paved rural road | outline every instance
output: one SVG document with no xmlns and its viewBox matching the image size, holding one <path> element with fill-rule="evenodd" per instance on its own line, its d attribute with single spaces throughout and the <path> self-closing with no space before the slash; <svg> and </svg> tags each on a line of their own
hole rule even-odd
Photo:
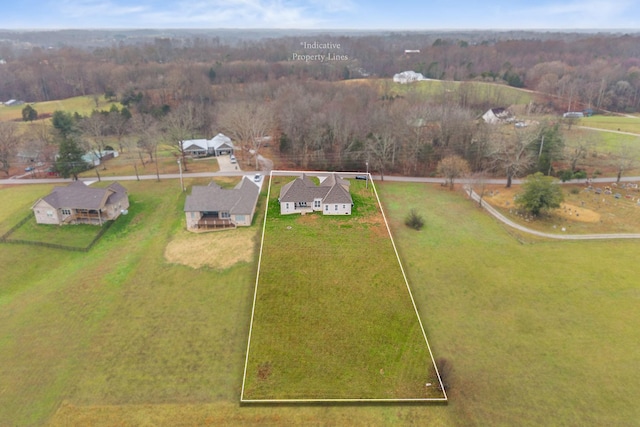
<svg viewBox="0 0 640 427">
<path fill-rule="evenodd" d="M 545 233 L 525 227 L 510 220 L 496 210 L 487 203 L 481 205 L 492 215 L 506 225 L 526 233 L 552 239 L 573 240 L 618 239 L 640 239 L 640 234 L 586 234 L 582 235 Z M 385 176 L 383 181 L 380 176 L 372 175 L 372 179 L 378 181 L 401 182 L 436 183 L 444 183 L 443 178 L 408 177 L 398 176 Z M 256 172 L 234 171 L 223 171 L 219 172 L 184 173 L 182 178 L 193 178 L 227 176 L 254 176 Z M 1 179 L 0 184 L 36 184 L 69 183 L 72 179 L 52 178 L 46 179 Z M 139 177 L 131 176 L 101 177 L 103 181 L 154 180 L 158 179 L 158 175 L 140 175 Z M 167 179 L 179 179 L 181 174 L 159 174 L 160 180 Z M 596 178 L 591 181 L 597 183 L 615 182 L 615 178 Z M 505 179 L 490 179 L 485 183 L 498 185 L 505 184 Z M 467 187 L 466 191 L 474 200 L 478 202 L 479 196 Z M 640 177 L 623 177 L 621 181 L 640 181 Z M 564 183 L 569 184 L 579 182 L 584 182 L 584 180 L 578 181 L 574 180 Z M 82 181 L 95 181 L 95 178 L 86 178 Z M 522 180 L 513 180 L 513 184 L 519 184 Z M 456 181 L 465 184 L 470 182 L 463 180 Z"/>
<path fill-rule="evenodd" d="M 514 222 L 507 218 L 486 202 L 481 206 L 496 218 L 505 224 L 520 231 L 537 236 L 548 238 L 566 240 L 585 240 L 608 239 L 640 239 L 640 234 L 583 234 L 579 235 L 573 234 L 556 234 L 546 233 L 531 229 Z M 479 202 L 480 196 L 467 186 L 466 186 L 465 190 L 470 197 L 477 202 Z"/>
</svg>

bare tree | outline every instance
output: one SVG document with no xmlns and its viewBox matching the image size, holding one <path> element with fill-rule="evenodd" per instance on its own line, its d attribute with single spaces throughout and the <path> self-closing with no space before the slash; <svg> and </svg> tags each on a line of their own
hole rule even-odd
<svg viewBox="0 0 640 427">
<path fill-rule="evenodd" d="M 467 161 L 458 155 L 449 155 L 441 160 L 438 165 L 437 170 L 439 174 L 444 176 L 448 185 L 450 190 L 453 190 L 455 179 L 466 176 L 471 172 Z"/>
<path fill-rule="evenodd" d="M 396 129 L 398 125 L 394 120 L 390 110 L 387 105 L 374 106 L 370 111 L 369 120 L 371 131 L 367 136 L 365 144 L 366 157 L 371 160 L 373 168 L 378 170 L 383 181 L 386 172 L 389 168 L 394 166 L 398 143 Z"/>
<path fill-rule="evenodd" d="M 16 124 L 12 122 L 0 122 L 0 170 L 4 171 L 8 176 L 11 163 L 17 152 L 18 145 L 20 140 L 18 132 L 18 128 Z"/>
<path fill-rule="evenodd" d="M 123 152 L 126 144 L 123 142 L 125 138 L 129 132 L 130 128 L 130 114 L 127 109 L 125 113 L 116 109 L 112 109 L 109 113 L 107 118 L 107 122 L 108 128 L 110 134 L 116 137 L 118 144 L 119 152 Z"/>
<path fill-rule="evenodd" d="M 488 157 L 495 170 L 503 170 L 507 180 L 506 187 L 511 188 L 513 178 L 523 175 L 535 163 L 535 157 L 531 149 L 532 144 L 535 142 L 537 134 L 527 131 L 521 132 L 517 131 L 514 133 L 503 132 L 494 134 L 490 143 Z"/>
<path fill-rule="evenodd" d="M 141 163 L 143 167 L 145 163 L 142 154 L 143 152 L 149 156 L 149 162 L 153 162 L 159 141 L 159 126 L 157 120 L 150 115 L 146 114 L 136 114 L 132 119 L 132 125 L 134 133 L 138 136 L 136 143 Z"/>
<path fill-rule="evenodd" d="M 202 124 L 201 116 L 196 105 L 192 102 L 188 102 L 180 105 L 177 109 L 171 111 L 164 119 L 162 127 L 163 128 L 166 142 L 171 146 L 175 147 L 179 153 L 185 171 L 188 170 L 186 159 L 186 154 L 184 150 L 183 141 L 194 138 Z"/>
<path fill-rule="evenodd" d="M 92 151 L 98 159 L 102 159 L 107 144 L 108 126 L 106 114 L 94 110 L 91 116 L 82 119 L 80 126 L 87 151 Z M 106 166 L 102 163 L 105 170 Z"/>
<path fill-rule="evenodd" d="M 469 184 L 471 190 L 475 192 L 479 196 L 478 203 L 479 206 L 482 206 L 483 199 L 486 189 L 488 182 L 488 176 L 487 171 L 481 170 L 471 174 Z"/>
<path fill-rule="evenodd" d="M 257 158 L 259 151 L 267 136 L 271 135 L 274 125 L 274 121 L 271 108 L 263 103 L 259 102 L 240 101 L 234 103 L 221 105 L 221 109 L 218 117 L 218 121 L 224 132 L 228 133 L 231 138 L 239 143 L 244 151 L 247 151 L 256 159 L 255 164 L 257 170 L 258 166 Z M 249 165 L 251 165 L 251 157 L 249 157 Z"/>
<path fill-rule="evenodd" d="M 613 154 L 611 158 L 612 166 L 615 166 L 617 173 L 616 183 L 619 183 L 624 173 L 629 170 L 634 169 L 637 165 L 640 158 L 640 154 L 636 146 L 629 143 L 622 143 L 618 148 L 617 152 Z"/>
<path fill-rule="evenodd" d="M 565 159 L 570 163 L 571 171 L 575 173 L 579 161 L 585 158 L 588 154 L 596 145 L 598 137 L 595 132 L 591 132 L 587 137 L 578 139 L 574 141 L 569 145 L 565 146 L 564 155 Z"/>
</svg>

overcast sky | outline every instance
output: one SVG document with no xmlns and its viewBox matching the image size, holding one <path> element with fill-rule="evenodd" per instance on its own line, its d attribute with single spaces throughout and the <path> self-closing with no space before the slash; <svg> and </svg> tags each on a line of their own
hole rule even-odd
<svg viewBox="0 0 640 427">
<path fill-rule="evenodd" d="M 0 29 L 126 28 L 285 28 L 308 29 L 390 29 L 423 30 L 456 29 L 640 29 L 640 0 L 570 0 L 560 1 L 538 0 L 494 0 L 486 1 L 454 0 L 406 0 L 402 1 L 358 0 L 3 0 L 0 9 Z"/>
</svg>

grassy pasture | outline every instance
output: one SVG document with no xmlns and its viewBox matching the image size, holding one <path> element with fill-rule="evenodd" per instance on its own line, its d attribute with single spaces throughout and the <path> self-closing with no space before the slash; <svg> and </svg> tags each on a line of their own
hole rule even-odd
<svg viewBox="0 0 640 427">
<path fill-rule="evenodd" d="M 388 90 L 393 94 L 403 95 L 405 96 L 413 92 L 431 98 L 458 96 L 462 94 L 467 97 L 469 102 L 476 102 L 489 100 L 497 105 L 509 106 L 512 105 L 527 105 L 532 99 L 531 93 L 513 87 L 483 82 L 459 82 L 435 80 L 429 80 L 408 84 L 392 83 L 387 87 L 382 82 L 381 89 Z"/>
<path fill-rule="evenodd" d="M 619 131 L 640 134 L 640 118 L 636 117 L 620 116 L 615 116 L 593 115 L 595 116 L 581 118 L 578 122 L 579 125 L 615 131 Z"/>
<path fill-rule="evenodd" d="M 243 262 L 225 270 L 186 267 L 165 262 L 164 250 L 183 227 L 182 197 L 174 181 L 127 183 L 133 203 L 125 222 L 117 222 L 88 254 L 0 244 L 0 418 L 5 425 L 101 426 L 176 425 L 420 425 L 449 426 L 634 425 L 640 417 L 640 363 L 637 265 L 638 241 L 551 242 L 513 238 L 505 228 L 457 193 L 422 184 L 383 183 L 378 188 L 435 356 L 447 358 L 451 364 L 447 406 L 239 406 L 239 400 L 256 268 L 254 263 Z M 19 206 L 28 206 L 40 192 L 23 185 L 0 188 L 0 227 L 8 229 Z M 403 226 L 404 216 L 413 207 L 426 219 L 426 228 L 418 233 Z"/>
<path fill-rule="evenodd" d="M 361 182 L 354 181 L 351 188 L 355 204 L 353 216 L 324 216 L 320 214 L 280 216 L 277 198 L 281 186 L 294 178 L 290 177 L 273 177 L 270 202 L 263 243 L 243 397 L 245 401 L 269 400 L 368 399 L 444 399 L 428 348 L 413 306 L 372 188 L 366 190 Z"/>
<path fill-rule="evenodd" d="M 51 115 L 54 111 L 59 110 L 66 111 L 72 113 L 76 112 L 82 115 L 89 115 L 94 109 L 103 110 L 109 110 L 114 103 L 106 101 L 103 97 L 99 97 L 97 109 L 93 96 L 80 96 L 66 99 L 40 102 L 31 104 L 33 108 L 37 111 L 39 115 Z M 27 104 L 7 107 L 5 106 L 0 106 L 0 121 L 11 121 L 22 120 L 22 111 Z M 115 103 L 119 108 L 121 104 Z"/>
</svg>

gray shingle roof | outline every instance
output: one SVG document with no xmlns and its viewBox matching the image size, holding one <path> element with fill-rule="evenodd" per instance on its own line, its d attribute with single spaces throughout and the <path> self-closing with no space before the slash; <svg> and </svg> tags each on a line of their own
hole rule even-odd
<svg viewBox="0 0 640 427">
<path fill-rule="evenodd" d="M 323 203 L 352 203 L 352 198 L 348 189 L 350 185 L 348 181 L 334 174 L 330 174 L 323 180 L 319 186 L 315 185 L 305 173 L 304 175 L 288 183 L 281 188 L 279 200 L 281 203 L 286 202 L 304 202 L 311 203 L 316 199 L 322 199 Z"/>
<path fill-rule="evenodd" d="M 259 186 L 248 178 L 244 177 L 240 183 L 233 189 L 222 189 L 219 185 L 212 183 L 208 186 L 192 186 L 192 194 L 186 197 L 184 211 L 187 212 L 223 211 L 228 212 L 233 215 L 251 214 L 255 207 L 260 190 Z"/>
<path fill-rule="evenodd" d="M 117 183 L 112 183 L 108 188 L 95 188 L 89 187 L 81 181 L 75 181 L 65 187 L 55 187 L 50 194 L 43 198 L 44 201 L 56 209 L 89 209 L 94 210 L 103 209 L 106 205 L 111 204 L 125 197 L 127 193 L 126 189 Z"/>
</svg>

